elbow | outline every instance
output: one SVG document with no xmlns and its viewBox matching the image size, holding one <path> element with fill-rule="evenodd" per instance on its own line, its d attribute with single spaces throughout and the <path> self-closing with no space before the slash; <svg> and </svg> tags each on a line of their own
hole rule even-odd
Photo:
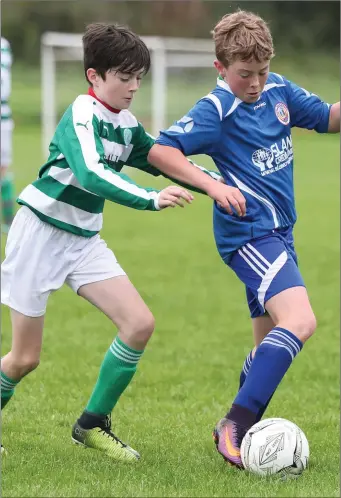
<svg viewBox="0 0 341 498">
<path fill-rule="evenodd" d="M 82 187 L 90 192 L 94 191 L 93 190 L 93 176 L 92 172 L 87 170 L 82 176 L 82 178 L 78 178 L 78 180 L 80 184 Z"/>
</svg>

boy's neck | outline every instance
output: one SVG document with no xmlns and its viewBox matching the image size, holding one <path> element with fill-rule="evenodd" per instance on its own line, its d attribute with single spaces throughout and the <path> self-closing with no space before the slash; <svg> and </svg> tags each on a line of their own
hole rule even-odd
<svg viewBox="0 0 341 498">
<path fill-rule="evenodd" d="M 117 114 L 121 112 L 121 110 L 117 109 L 114 108 L 109 105 L 98 97 L 95 93 L 93 89 L 93 87 L 89 87 L 88 92 L 88 94 L 95 98 L 97 100 L 110 111 Z"/>
</svg>

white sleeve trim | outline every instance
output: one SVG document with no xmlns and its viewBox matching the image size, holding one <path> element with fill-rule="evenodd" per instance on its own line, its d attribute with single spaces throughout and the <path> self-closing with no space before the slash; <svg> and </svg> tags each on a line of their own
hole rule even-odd
<svg viewBox="0 0 341 498">
<path fill-rule="evenodd" d="M 152 197 L 154 202 L 154 206 L 157 211 L 161 210 L 161 206 L 160 208 L 159 203 L 160 192 L 156 193 L 151 193 L 153 194 Z"/>
<path fill-rule="evenodd" d="M 210 93 L 204 98 L 206 98 L 212 101 L 215 105 L 219 115 L 220 119 L 221 122 L 223 118 L 223 116 L 222 106 L 218 97 L 215 95 L 211 93 Z"/>
</svg>

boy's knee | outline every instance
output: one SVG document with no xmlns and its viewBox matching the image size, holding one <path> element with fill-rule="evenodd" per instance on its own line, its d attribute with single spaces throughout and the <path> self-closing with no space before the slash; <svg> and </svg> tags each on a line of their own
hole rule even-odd
<svg viewBox="0 0 341 498">
<path fill-rule="evenodd" d="M 39 365 L 40 361 L 40 358 L 33 355 L 24 355 L 24 356 L 13 358 L 12 362 L 12 366 L 18 373 L 18 377 L 22 377 L 36 369 Z"/>
<path fill-rule="evenodd" d="M 317 325 L 316 317 L 312 311 L 306 313 L 302 313 L 293 320 L 292 321 L 292 325 L 289 325 L 287 328 L 299 338 L 302 343 L 306 342 L 314 333 L 316 329 Z"/>
<path fill-rule="evenodd" d="M 302 342 L 304 342 L 311 337 L 314 333 L 317 327 L 317 321 L 315 316 L 313 312 L 311 312 L 306 318 L 305 316 L 304 325 L 302 322 Z"/>
<path fill-rule="evenodd" d="M 155 321 L 154 317 L 149 310 L 139 316 L 135 316 L 132 320 L 129 321 L 121 332 L 127 339 L 132 340 L 143 343 L 147 343 L 153 332 L 155 327 Z"/>
</svg>

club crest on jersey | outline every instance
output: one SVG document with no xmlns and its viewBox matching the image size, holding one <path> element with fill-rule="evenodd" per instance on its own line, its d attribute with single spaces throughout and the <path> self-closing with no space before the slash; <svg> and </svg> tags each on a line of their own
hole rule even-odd
<svg viewBox="0 0 341 498">
<path fill-rule="evenodd" d="M 124 131 L 123 136 L 125 145 L 129 145 L 132 139 L 132 132 L 129 128 L 125 128 Z"/>
<path fill-rule="evenodd" d="M 287 107 L 283 102 L 280 102 L 276 104 L 275 109 L 275 113 L 278 120 L 284 125 L 288 125 L 290 121 L 290 116 L 289 111 Z"/>
</svg>

